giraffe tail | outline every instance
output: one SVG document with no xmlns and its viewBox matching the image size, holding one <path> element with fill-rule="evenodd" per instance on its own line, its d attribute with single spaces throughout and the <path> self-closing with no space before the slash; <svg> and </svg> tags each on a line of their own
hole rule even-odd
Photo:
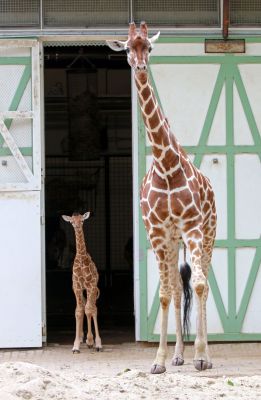
<svg viewBox="0 0 261 400">
<path fill-rule="evenodd" d="M 189 339 L 190 331 L 190 315 L 192 304 L 192 300 L 193 292 L 189 282 L 191 277 L 191 269 L 189 265 L 186 261 L 186 247 L 184 243 L 184 261 L 185 262 L 180 265 L 180 274 L 182 279 L 183 285 L 183 296 L 184 294 L 183 301 L 183 337 L 187 339 Z"/>
</svg>

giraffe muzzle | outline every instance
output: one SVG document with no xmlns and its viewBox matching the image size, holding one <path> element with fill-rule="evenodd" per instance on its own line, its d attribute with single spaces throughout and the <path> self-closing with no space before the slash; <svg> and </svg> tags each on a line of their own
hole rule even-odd
<svg viewBox="0 0 261 400">
<path fill-rule="evenodd" d="M 136 68 L 137 73 L 138 72 L 142 72 L 147 71 L 147 67 L 146 64 L 142 63 L 143 64 L 138 64 Z"/>
</svg>

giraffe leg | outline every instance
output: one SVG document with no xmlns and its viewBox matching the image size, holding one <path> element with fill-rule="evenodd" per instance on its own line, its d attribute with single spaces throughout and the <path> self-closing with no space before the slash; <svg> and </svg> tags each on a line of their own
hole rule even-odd
<svg viewBox="0 0 261 400">
<path fill-rule="evenodd" d="M 76 311 L 75 309 L 76 327 L 76 333 L 74 342 L 73 349 L 72 348 L 73 353 L 80 353 L 80 344 L 82 340 L 82 323 L 84 315 L 84 305 L 80 302 L 78 303 L 77 301 Z"/>
<path fill-rule="evenodd" d="M 99 333 L 97 318 L 97 311 L 93 316 L 94 325 L 95 331 L 95 346 L 97 351 L 101 351 L 102 349 L 102 344 L 101 339 Z"/>
<path fill-rule="evenodd" d="M 79 343 L 83 343 L 84 339 L 84 332 L 83 328 L 84 324 L 84 311 L 83 309 L 82 316 L 80 323 L 80 327 L 79 327 L 81 342 Z M 83 295 L 82 294 L 83 308 L 85 308 L 85 305 L 86 301 Z"/>
<path fill-rule="evenodd" d="M 210 238 L 204 238 L 203 247 L 202 264 L 202 268 L 203 272 L 207 279 L 207 277 L 212 255 L 214 240 L 211 236 Z M 208 296 L 209 291 L 209 287 L 207 283 L 203 295 L 203 333 L 206 344 L 206 350 L 207 368 L 211 369 L 212 368 L 212 364 L 209 352 L 207 338 L 207 321 L 206 304 Z"/>
<path fill-rule="evenodd" d="M 204 318 L 206 298 L 205 292 L 206 294 L 207 281 L 205 276 L 202 270 L 202 248 L 203 236 L 200 228 L 196 228 L 190 232 L 190 236 L 186 238 L 185 242 L 189 249 L 191 257 L 192 273 L 192 283 L 195 295 L 195 298 L 197 306 L 197 318 L 196 331 L 195 348 L 194 365 L 197 370 L 204 370 L 208 368 L 207 352 L 206 351 L 207 346 L 205 330 Z"/>
<path fill-rule="evenodd" d="M 101 339 L 99 333 L 98 325 L 97 320 L 97 309 L 96 305 L 97 293 L 97 287 L 95 287 L 88 291 L 87 300 L 85 308 L 85 312 L 87 316 L 88 326 L 87 340 L 86 341 L 87 345 L 93 347 L 94 343 L 92 331 L 91 326 L 91 319 L 92 317 L 94 322 L 95 336 L 95 347 L 97 351 L 101 350 L 102 348 Z"/>
<path fill-rule="evenodd" d="M 181 311 L 182 286 L 180 274 L 176 264 L 175 267 L 170 269 L 171 283 L 173 294 L 175 314 L 176 330 L 176 342 L 174 354 L 172 360 L 172 365 L 179 366 L 184 364 L 184 359 L 183 354 L 184 350 L 184 346 L 182 334 Z"/>
<path fill-rule="evenodd" d="M 86 312 L 87 320 L 87 334 L 86 343 L 89 348 L 92 348 L 94 344 L 94 341 L 92 331 L 91 320 L 92 316 L 91 313 Z"/>
<path fill-rule="evenodd" d="M 161 316 L 161 323 L 160 342 L 156 357 L 153 364 L 151 368 L 151 374 L 158 374 L 162 373 L 166 371 L 165 365 L 165 361 L 167 356 L 167 334 L 168 318 L 169 306 L 171 298 L 171 290 L 169 282 L 169 266 L 165 263 L 161 262 L 159 263 L 160 279 L 160 294 Z"/>
</svg>

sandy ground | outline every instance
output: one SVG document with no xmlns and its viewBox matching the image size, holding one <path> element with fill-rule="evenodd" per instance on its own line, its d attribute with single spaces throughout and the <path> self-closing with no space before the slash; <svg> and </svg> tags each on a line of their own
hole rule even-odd
<svg viewBox="0 0 261 400">
<path fill-rule="evenodd" d="M 163 400 L 168 399 L 177 400 L 190 399 L 211 400 L 223 398 L 228 399 L 261 399 L 261 343 L 229 344 L 216 344 L 210 345 L 214 369 L 201 372 L 196 371 L 193 366 L 193 346 L 187 346 L 185 353 L 185 364 L 181 367 L 171 367 L 171 360 L 173 345 L 169 345 L 169 355 L 166 363 L 167 371 L 161 375 L 150 375 L 149 370 L 157 348 L 149 344 L 123 343 L 116 345 L 105 344 L 103 352 L 97 352 L 82 346 L 81 353 L 77 355 L 71 354 L 71 346 L 50 346 L 37 350 L 0 350 L 0 400 L 28 399 L 41 400 L 49 399 L 60 400 L 92 400 L 96 399 L 105 400 L 152 399 Z"/>
</svg>

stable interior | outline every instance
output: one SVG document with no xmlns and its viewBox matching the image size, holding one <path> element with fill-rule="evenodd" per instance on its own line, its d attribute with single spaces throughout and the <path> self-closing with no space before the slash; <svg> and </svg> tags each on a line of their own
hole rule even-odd
<svg viewBox="0 0 261 400">
<path fill-rule="evenodd" d="M 87 248 L 98 269 L 100 296 L 97 303 L 99 328 L 103 342 L 134 340 L 133 261 L 132 163 L 131 104 L 131 74 L 127 64 L 125 54 L 113 52 L 105 46 L 46 46 L 44 53 L 45 132 L 45 201 L 46 245 L 46 296 L 47 318 L 47 343 L 73 343 L 75 328 L 75 299 L 72 289 L 72 267 L 75 254 L 75 237 L 73 227 L 61 218 L 62 214 L 70 215 L 74 212 L 91 212 L 91 217 L 83 224 Z"/>
</svg>

